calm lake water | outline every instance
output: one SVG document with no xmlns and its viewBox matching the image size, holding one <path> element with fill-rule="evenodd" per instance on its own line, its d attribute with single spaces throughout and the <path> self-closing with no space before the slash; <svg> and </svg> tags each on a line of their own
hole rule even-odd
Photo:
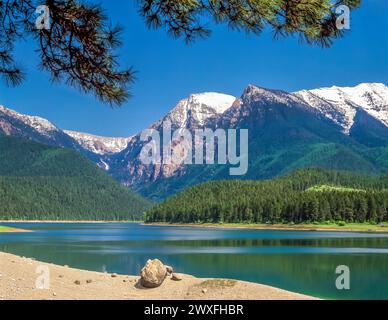
<svg viewBox="0 0 388 320">
<path fill-rule="evenodd" d="M 138 274 L 141 268 L 149 258 L 160 258 L 165 264 L 172 265 L 177 272 L 191 274 L 200 277 L 230 278 L 250 281 L 269 285 L 292 291 L 329 299 L 388 299 L 388 234 L 373 234 L 326 232 L 275 231 L 249 230 L 232 230 L 199 228 L 146 226 L 131 223 L 81 224 L 67 224 L 22 223 L 7 225 L 34 230 L 34 233 L 20 233 L 0 234 L 0 251 L 11 253 L 61 265 L 90 270 L 124 274 Z M 338 291 L 335 286 L 336 275 L 335 271 L 338 265 L 347 265 L 351 271 L 351 291 Z"/>
</svg>

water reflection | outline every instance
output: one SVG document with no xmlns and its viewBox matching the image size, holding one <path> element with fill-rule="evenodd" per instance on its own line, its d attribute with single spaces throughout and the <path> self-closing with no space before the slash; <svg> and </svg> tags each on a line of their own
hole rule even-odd
<svg viewBox="0 0 388 320">
<path fill-rule="evenodd" d="M 359 298 L 388 299 L 388 235 L 355 233 L 270 231 L 254 230 L 228 230 L 192 228 L 149 227 L 136 224 L 17 224 L 16 227 L 36 230 L 32 233 L 12 234 L 2 234 L 0 240 L 0 250 L 49 262 L 97 271 L 106 271 L 127 274 L 137 274 L 144 263 L 150 258 L 159 258 L 175 267 L 177 271 L 203 277 L 222 277 L 253 281 L 324 298 Z M 341 292 L 335 289 L 335 270 L 338 265 L 347 265 L 351 268 L 352 286 L 351 291 Z"/>
</svg>

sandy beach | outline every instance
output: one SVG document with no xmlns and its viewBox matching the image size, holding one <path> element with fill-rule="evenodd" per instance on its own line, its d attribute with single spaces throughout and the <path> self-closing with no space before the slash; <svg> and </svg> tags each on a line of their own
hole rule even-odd
<svg viewBox="0 0 388 320">
<path fill-rule="evenodd" d="M 116 275 L 79 270 L 65 266 L 61 266 L 39 262 L 32 259 L 13 255 L 0 252 L 0 300 L 311 300 L 315 298 L 258 284 L 240 281 L 216 279 L 200 279 L 189 275 L 179 274 L 183 281 L 174 281 L 167 277 L 161 287 L 154 289 L 145 289 L 138 286 L 139 276 Z M 39 276 L 36 268 L 48 267 L 50 289 L 36 289 L 36 281 Z"/>
</svg>

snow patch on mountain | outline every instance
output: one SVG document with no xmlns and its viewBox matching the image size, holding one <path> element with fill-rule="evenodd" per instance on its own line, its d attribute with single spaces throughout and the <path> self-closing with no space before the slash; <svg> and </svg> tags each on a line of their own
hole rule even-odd
<svg viewBox="0 0 388 320">
<path fill-rule="evenodd" d="M 90 151 L 96 154 L 102 155 L 118 153 L 122 151 L 127 148 L 128 144 L 132 137 L 126 138 L 104 137 L 85 133 L 66 130 L 64 132 L 78 142 L 81 146 Z"/>
<path fill-rule="evenodd" d="M 56 126 L 46 119 L 36 116 L 32 116 L 21 114 L 13 110 L 0 105 L 0 112 L 10 117 L 17 119 L 21 121 L 26 125 L 33 128 L 34 129 L 38 132 L 43 135 L 49 136 L 53 132 L 60 132 L 60 130 Z"/>
<path fill-rule="evenodd" d="M 315 109 L 322 114 L 343 128 L 343 132 L 348 135 L 354 123 L 354 119 L 357 112 L 356 108 L 352 107 L 345 103 L 337 103 L 335 104 L 324 99 L 323 96 L 317 93 L 313 93 L 313 91 L 304 90 L 295 94 L 298 96 L 305 101 L 306 101 L 309 106 Z"/>
</svg>

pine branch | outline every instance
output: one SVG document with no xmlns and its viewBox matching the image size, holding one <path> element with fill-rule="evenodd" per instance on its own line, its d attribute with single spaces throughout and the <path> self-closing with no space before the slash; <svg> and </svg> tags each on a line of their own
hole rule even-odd
<svg viewBox="0 0 388 320">
<path fill-rule="evenodd" d="M 0 72 L 7 84 L 16 85 L 23 81 L 24 75 L 21 70 L 14 65 L 12 56 L 14 43 L 23 39 L 27 35 L 34 37 L 39 45 L 38 53 L 41 59 L 40 67 L 51 74 L 53 81 L 60 81 L 77 88 L 86 93 L 91 92 L 103 102 L 113 105 L 122 105 L 129 97 L 128 86 L 134 81 L 134 73 L 132 69 L 118 70 L 118 60 L 113 51 L 121 45 L 120 37 L 121 29 L 117 27 L 111 27 L 107 18 L 100 7 L 96 5 L 82 4 L 74 0 L 47 0 L 46 5 L 50 8 L 51 28 L 39 30 L 35 27 L 36 16 L 35 11 L 42 1 L 32 0 L 8 0 L 0 2 L 0 53 L 4 52 L 0 57 Z"/>
<path fill-rule="evenodd" d="M 176 37 L 182 37 L 188 42 L 210 35 L 211 30 L 205 27 L 212 20 L 218 24 L 227 24 L 230 28 L 240 31 L 244 31 L 248 33 L 259 34 L 267 27 L 271 27 L 276 37 L 297 35 L 303 40 L 310 44 L 315 44 L 324 47 L 329 47 L 334 41 L 345 33 L 337 29 L 336 24 L 337 17 L 335 10 L 340 5 L 347 5 L 352 10 L 360 5 L 361 0 L 339 0 L 335 1 L 327 0 L 206 0 L 138 0 L 140 8 L 139 12 L 145 19 L 148 26 L 156 28 L 165 28 Z"/>
<path fill-rule="evenodd" d="M 102 101 L 112 105 L 121 105 L 130 97 L 128 90 L 135 77 L 132 69 L 119 69 L 118 59 L 113 53 L 121 45 L 120 36 L 121 28 L 111 27 L 108 19 L 100 6 L 82 3 L 78 0 L 46 0 L 45 4 L 50 8 L 51 28 L 39 30 L 35 27 L 36 14 L 35 9 L 42 4 L 42 0 L 0 0 L 0 74 L 8 85 L 14 86 L 20 84 L 24 78 L 24 73 L 15 63 L 13 57 L 15 43 L 24 40 L 26 36 L 33 36 L 39 45 L 38 53 L 41 59 L 40 67 L 51 74 L 53 81 L 60 81 L 77 88 L 86 93 L 92 93 Z M 144 17 L 148 28 L 165 28 L 174 38 L 183 38 L 188 43 L 200 38 L 207 38 L 212 32 L 207 26 L 213 22 L 227 25 L 233 29 L 250 33 L 259 34 L 266 28 L 272 28 L 275 37 L 298 36 L 307 43 L 328 48 L 336 38 L 343 36 L 344 32 L 336 27 L 336 8 L 340 5 L 346 5 L 353 9 L 360 5 L 360 0 L 186 0 L 137 0 L 140 15 Z"/>
</svg>

